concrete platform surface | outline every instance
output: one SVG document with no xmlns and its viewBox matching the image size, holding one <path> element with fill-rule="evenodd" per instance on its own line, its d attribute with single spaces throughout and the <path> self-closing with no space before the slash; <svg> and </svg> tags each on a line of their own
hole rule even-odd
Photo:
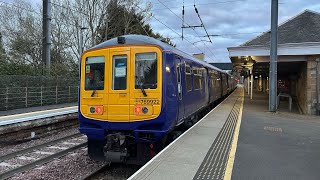
<svg viewBox="0 0 320 180">
<path fill-rule="evenodd" d="M 16 109 L 4 111 L 0 111 L 0 117 L 3 116 L 13 115 L 16 114 L 20 114 L 32 112 L 46 110 L 56 109 L 61 108 L 75 106 L 79 105 L 78 104 L 77 102 L 73 103 L 58 104 L 43 106 L 31 107 Z"/>
<path fill-rule="evenodd" d="M 140 179 L 165 180 L 170 179 L 181 180 L 197 178 L 194 176 L 197 174 L 203 175 L 204 174 L 208 177 L 205 172 L 208 168 L 211 168 L 210 164 L 214 166 L 212 162 L 222 161 L 226 161 L 227 158 L 215 159 L 219 155 L 211 156 L 214 154 L 227 150 L 227 153 L 220 153 L 220 157 L 228 157 L 228 154 L 230 147 L 223 148 L 226 143 L 214 140 L 226 131 L 221 131 L 223 127 L 231 127 L 231 123 L 227 126 L 224 125 L 228 124 L 226 121 L 232 117 L 232 110 L 240 96 L 240 92 L 242 92 L 242 88 L 240 88 L 235 91 L 219 105 L 197 123 L 178 138 L 157 155 L 139 170 L 128 179 Z M 218 166 L 218 169 L 222 169 L 221 173 L 224 171 L 226 163 L 221 163 L 222 168 Z M 227 138 L 224 136 L 217 139 L 232 139 L 232 130 L 231 133 L 231 137 Z M 203 174 L 199 173 L 203 172 Z"/>
<path fill-rule="evenodd" d="M 16 110 L 16 114 L 13 114 L 9 112 L 7 114 L 5 113 L 0 114 L 0 126 L 18 123 L 34 120 L 48 118 L 56 116 L 64 115 L 68 114 L 77 113 L 78 109 L 78 107 L 73 104 L 67 104 L 62 105 L 46 106 L 34 108 L 28 108 L 24 109 Z"/>
<path fill-rule="evenodd" d="M 320 180 L 320 117 L 314 116 L 301 115 L 292 113 L 282 112 L 272 113 L 268 112 L 268 96 L 258 92 L 255 92 L 252 100 L 245 96 L 242 120 L 236 154 L 232 174 L 232 180 L 253 180 L 257 179 L 266 180 L 287 180 L 285 179 L 296 180 L 304 179 L 309 180 Z"/>
</svg>

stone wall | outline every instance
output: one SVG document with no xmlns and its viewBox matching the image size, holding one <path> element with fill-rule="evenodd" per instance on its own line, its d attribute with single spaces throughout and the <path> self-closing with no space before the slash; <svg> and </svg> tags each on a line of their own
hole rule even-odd
<svg viewBox="0 0 320 180">
<path fill-rule="evenodd" d="M 307 62 L 305 62 L 301 68 L 301 72 L 299 76 L 298 77 L 296 85 L 296 94 L 295 94 L 297 97 L 299 105 L 303 113 L 303 114 L 307 114 L 308 110 L 307 101 Z"/>
<path fill-rule="evenodd" d="M 306 104 L 307 102 L 307 114 L 310 114 L 315 115 L 316 113 L 316 104 L 317 102 L 316 97 L 317 93 L 316 88 L 316 61 L 314 61 L 318 58 L 320 58 L 320 56 L 308 56 L 307 61 L 307 99 Z"/>
</svg>

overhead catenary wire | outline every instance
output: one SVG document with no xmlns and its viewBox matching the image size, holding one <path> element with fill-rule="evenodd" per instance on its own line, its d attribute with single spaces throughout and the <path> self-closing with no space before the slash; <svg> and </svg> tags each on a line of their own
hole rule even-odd
<svg viewBox="0 0 320 180">
<path fill-rule="evenodd" d="M 160 0 L 156 0 L 160 3 L 173 14 L 178 18 L 181 20 L 182 20 L 182 27 L 183 27 L 185 22 L 183 17 L 181 18 L 180 16 L 179 16 L 174 12 Z M 207 47 L 205 43 L 203 43 L 213 56 L 215 59 L 216 57 L 214 53 L 213 53 L 209 47 Z M 180 36 L 182 39 L 182 41 L 184 37 L 183 32 L 183 28 L 182 30 L 182 35 Z M 195 29 L 192 30 L 195 32 L 199 37 L 199 35 Z M 199 39 L 201 40 L 196 42 L 196 43 L 199 42 L 203 42 L 203 41 L 200 37 Z M 184 15 L 184 9 L 183 7 L 182 16 L 185 16 Z M 189 26 L 190 26 L 187 22 L 186 24 Z M 191 43 L 194 45 L 195 45 L 195 43 Z M 183 6 L 184 4 L 184 0 L 183 1 Z M 213 59 L 212 56 L 211 58 Z"/>
<path fill-rule="evenodd" d="M 216 37 L 231 36 L 243 35 L 248 34 L 258 34 L 269 33 L 269 31 L 258 31 L 256 32 L 244 32 L 240 33 L 242 32 L 236 33 L 232 33 L 216 34 L 210 34 L 208 35 L 212 37 Z M 182 37 L 179 36 L 175 36 L 177 37 L 170 37 L 170 39 L 177 39 Z M 207 35 L 203 36 L 196 36 L 199 37 L 207 37 Z"/>
<path fill-rule="evenodd" d="M 177 35 L 181 38 L 181 36 L 178 32 L 171 28 L 166 24 L 164 23 L 153 15 L 152 13 L 148 12 L 147 12 L 149 15 L 161 24 L 163 25 Z M 192 42 L 187 39 L 186 40 L 186 41 L 195 47 L 201 52 L 203 53 L 203 52 L 199 47 L 195 46 Z M 143 10 L 142 8 L 137 5 L 136 6 L 137 8 L 141 10 Z"/>
<path fill-rule="evenodd" d="M 215 2 L 207 3 L 197 4 L 197 6 L 203 6 L 207 5 L 222 4 L 236 2 L 243 2 L 248 0 L 231 0 L 229 1 L 225 1 Z M 154 11 L 163 10 L 167 8 L 159 8 L 157 9 L 152 9 L 152 11 Z M 179 8 L 182 6 L 175 6 L 173 7 L 168 7 L 172 9 Z M 194 4 L 190 4 L 188 5 L 184 5 L 184 7 L 192 7 L 193 5 Z"/>
<path fill-rule="evenodd" d="M 16 8 L 24 10 L 40 15 L 42 15 L 41 13 L 30 9 L 24 8 L 14 4 L 2 1 L 0 1 L 0 3 L 2 3 Z M 171 28 L 160 20 L 153 15 L 152 13 L 148 12 L 149 15 L 157 21 L 173 32 L 180 37 L 181 37 L 181 35 L 173 29 Z M 78 12 L 82 14 L 86 15 L 85 13 L 75 10 L 71 8 L 70 8 L 60 5 L 51 2 L 52 5 L 62 7 L 60 8 L 65 8 L 75 12 Z M 197 46 L 193 44 L 190 40 L 186 39 L 185 40 L 192 45 L 202 53 L 204 52 Z M 75 24 L 67 23 L 70 25 L 75 26 L 79 26 L 79 24 Z M 60 20 L 53 17 L 50 17 L 54 20 L 58 21 Z M 141 10 L 143 9 L 138 6 L 139 5 L 134 5 Z M 146 31 L 145 28 L 144 30 Z M 42 36 L 41 38 L 43 38 Z"/>
<path fill-rule="evenodd" d="M 202 26 L 204 29 L 207 35 L 210 42 L 211 43 L 212 43 L 211 39 L 204 24 L 199 13 L 198 9 L 197 9 L 195 4 L 195 0 L 194 1 L 194 7 L 196 14 L 197 14 Z"/>
<path fill-rule="evenodd" d="M 266 33 L 264 32 L 260 31 L 262 32 L 250 32 L 236 33 L 232 33 L 218 34 L 211 34 L 204 36 L 201 37 L 207 37 L 208 36 L 212 37 L 227 36 L 241 35 L 246 34 L 251 34 Z"/>
<path fill-rule="evenodd" d="M 136 16 L 134 16 L 136 20 L 139 24 L 146 34 L 146 35 L 150 37 L 150 35 L 147 31 L 143 25 L 142 23 L 141 25 L 141 23 Z"/>
</svg>

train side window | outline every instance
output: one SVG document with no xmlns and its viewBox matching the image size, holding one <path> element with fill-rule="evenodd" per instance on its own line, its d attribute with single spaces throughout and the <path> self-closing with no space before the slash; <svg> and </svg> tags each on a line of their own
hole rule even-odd
<svg viewBox="0 0 320 180">
<path fill-rule="evenodd" d="M 215 87 L 216 83 L 216 78 L 214 72 L 215 71 L 211 71 L 210 75 L 211 77 L 212 83 L 212 87 Z"/>
<path fill-rule="evenodd" d="M 177 83 L 178 87 L 177 85 L 179 98 L 181 101 L 182 97 L 182 93 L 181 80 L 181 71 L 180 67 L 181 69 L 180 65 L 177 65 L 176 67 L 177 79 Z"/>
<path fill-rule="evenodd" d="M 191 91 L 192 89 L 192 82 L 191 71 L 191 67 L 188 65 L 186 65 L 185 71 L 186 85 L 187 92 Z"/>
<path fill-rule="evenodd" d="M 197 90 L 201 89 L 202 87 L 202 78 L 201 80 L 202 76 L 202 73 L 201 68 L 195 68 L 193 69 L 194 79 L 194 89 Z"/>
<path fill-rule="evenodd" d="M 217 72 L 213 72 L 213 78 L 212 76 L 213 80 L 214 86 L 219 86 L 219 84 L 218 84 L 220 80 L 219 77 L 218 73 Z"/>
<path fill-rule="evenodd" d="M 85 90 L 103 90 L 104 88 L 104 83 L 105 65 L 105 60 L 103 56 L 97 56 L 95 57 L 89 57 L 86 59 L 85 70 Z"/>
<path fill-rule="evenodd" d="M 221 74 L 221 80 L 222 88 L 225 88 L 225 79 L 224 74 Z"/>
<path fill-rule="evenodd" d="M 199 70 L 198 74 L 199 78 L 200 89 L 202 89 L 202 78 L 204 70 L 204 68 L 203 68 L 199 69 Z"/>
<path fill-rule="evenodd" d="M 229 83 L 227 82 L 229 82 L 227 73 L 225 76 L 226 76 L 226 86 L 229 87 Z"/>
<path fill-rule="evenodd" d="M 113 61 L 112 78 L 112 89 L 115 90 L 123 90 L 127 89 L 127 55 L 115 55 L 117 56 L 113 56 Z"/>
</svg>

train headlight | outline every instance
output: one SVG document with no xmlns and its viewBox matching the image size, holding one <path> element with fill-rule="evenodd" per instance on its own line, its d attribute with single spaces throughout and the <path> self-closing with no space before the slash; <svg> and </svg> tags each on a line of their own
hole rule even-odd
<svg viewBox="0 0 320 180">
<path fill-rule="evenodd" d="M 148 113 L 148 108 L 147 107 L 143 107 L 142 110 L 143 113 L 146 114 Z"/>
<path fill-rule="evenodd" d="M 101 114 L 99 115 L 103 114 L 103 110 L 104 112 L 103 107 L 104 106 L 92 106 L 89 108 L 90 114 Z"/>
<path fill-rule="evenodd" d="M 95 113 L 95 107 L 90 107 L 90 113 Z"/>
</svg>

